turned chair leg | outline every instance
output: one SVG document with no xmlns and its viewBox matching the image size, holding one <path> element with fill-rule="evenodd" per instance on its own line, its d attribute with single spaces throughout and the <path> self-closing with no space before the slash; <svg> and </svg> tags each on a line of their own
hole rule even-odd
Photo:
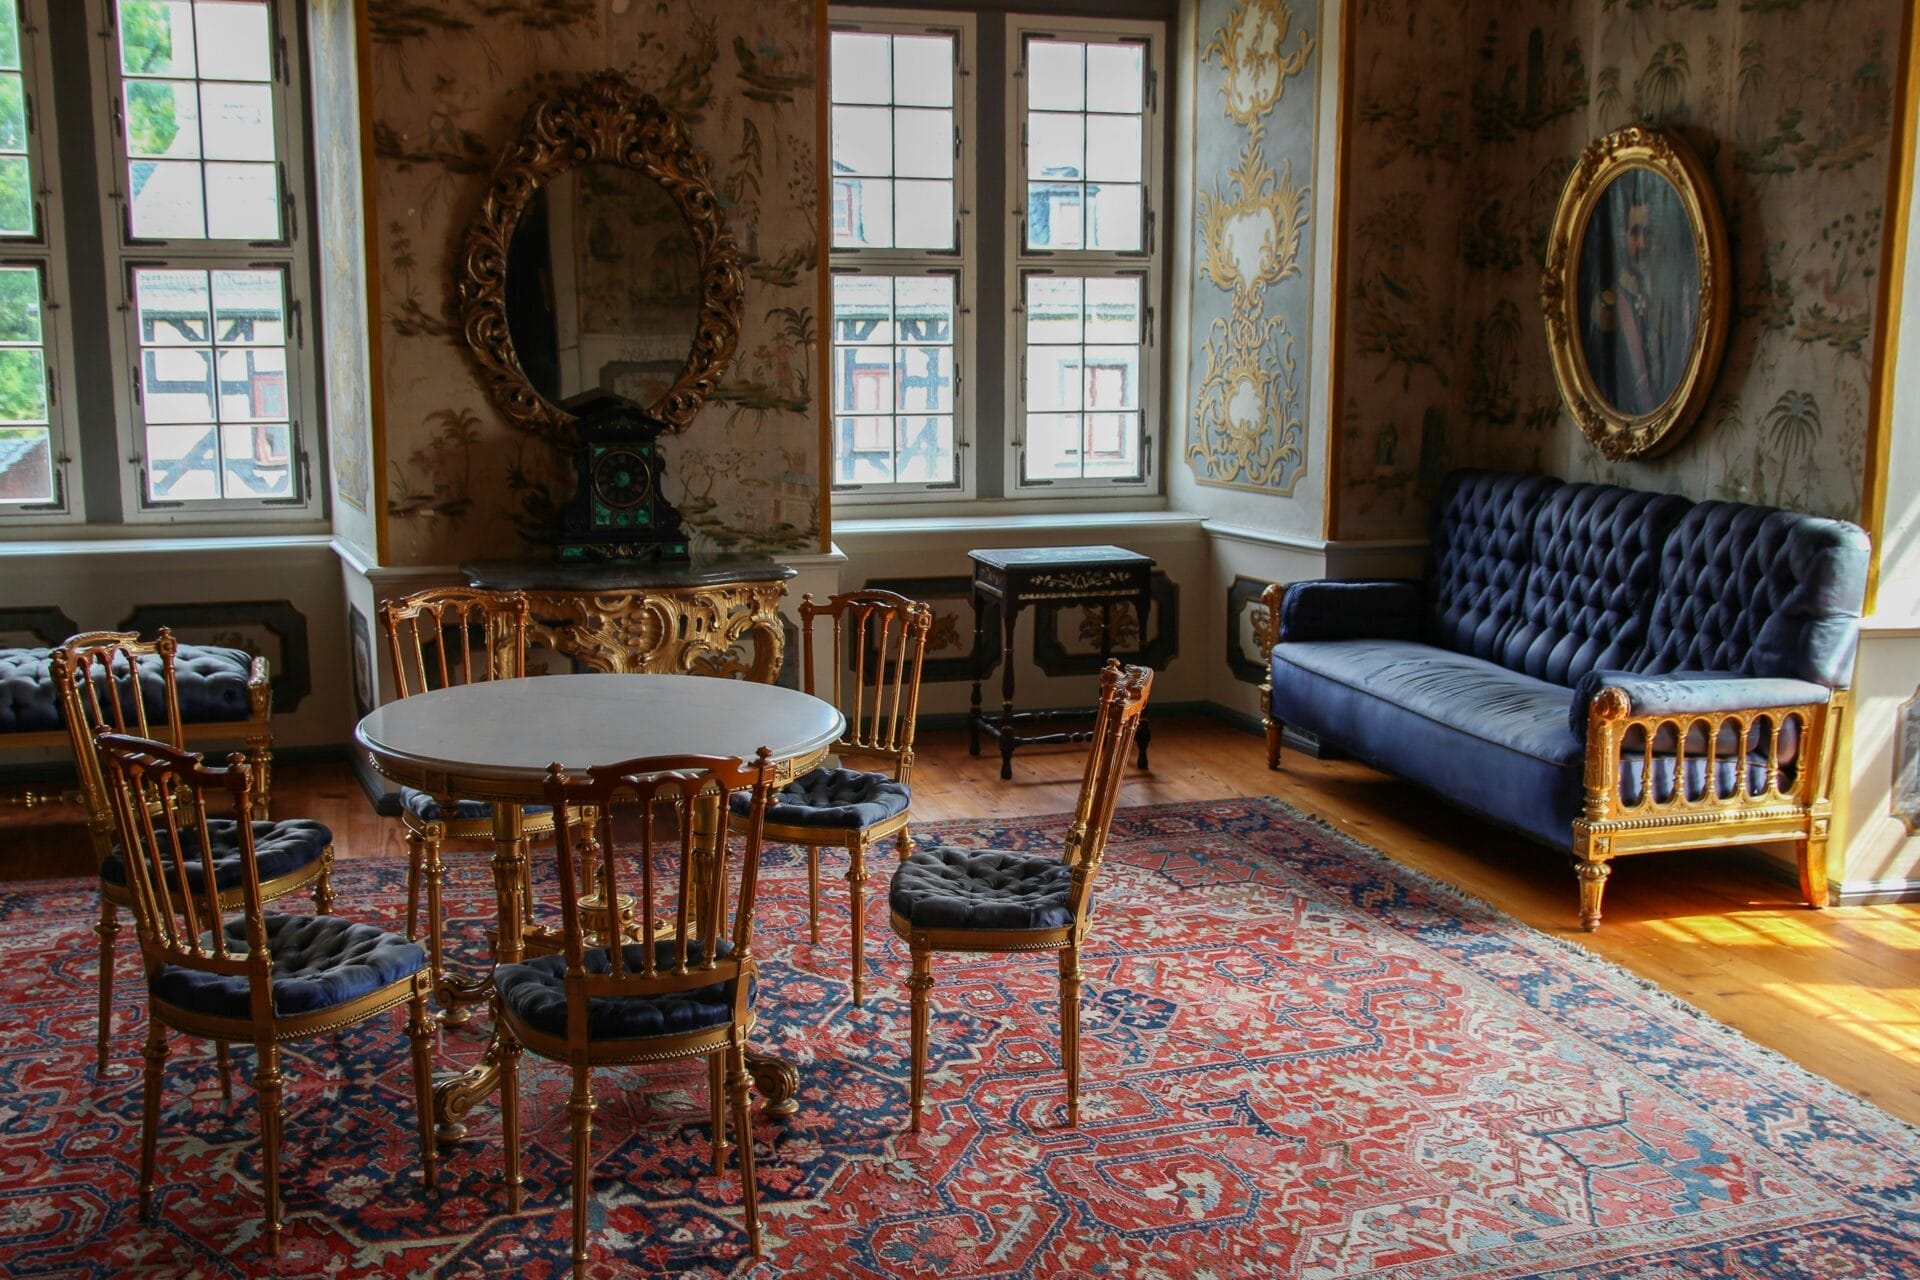
<svg viewBox="0 0 1920 1280">
<path fill-rule="evenodd" d="M 403 839 L 407 854 L 407 904 L 405 920 L 405 935 L 409 941 L 418 941 L 419 935 L 418 924 L 425 864 L 424 838 L 421 832 L 409 825 L 405 830 Z"/>
<path fill-rule="evenodd" d="M 437 1157 L 433 1112 L 432 1031 L 427 1008 L 427 989 L 425 983 L 416 978 L 414 993 L 409 1002 L 407 1033 L 410 1041 L 424 1189 L 435 1189 L 437 1178 Z"/>
<path fill-rule="evenodd" d="M 164 1067 L 169 1053 L 165 1029 L 157 1019 L 150 1019 L 144 1054 L 145 1069 L 144 1073 L 139 1192 L 139 1215 L 142 1221 L 151 1220 L 157 1146 L 157 1132 Z"/>
<path fill-rule="evenodd" d="M 214 1041 L 213 1050 L 217 1070 L 220 1077 L 222 1101 L 231 1103 L 232 1098 L 232 1069 L 228 1046 L 225 1041 Z"/>
<path fill-rule="evenodd" d="M 1068 1127 L 1077 1126 L 1079 1115 L 1079 1043 L 1080 989 L 1083 976 L 1076 947 L 1070 946 L 1059 952 L 1060 1014 L 1060 1028 L 1062 1060 L 1066 1078 L 1067 1100 L 1066 1113 Z"/>
<path fill-rule="evenodd" d="M 1263 719 L 1266 739 L 1266 752 L 1267 766 L 1269 770 L 1278 770 L 1282 748 L 1283 724 L 1266 715 Z"/>
<path fill-rule="evenodd" d="M 922 1116 L 929 1034 L 929 996 L 934 983 L 931 974 L 931 951 L 915 946 L 912 950 L 912 971 L 908 982 L 911 1006 L 910 1031 L 911 1072 L 910 1079 L 910 1119 L 912 1131 L 919 1132 L 922 1127 Z"/>
<path fill-rule="evenodd" d="M 314 883 L 313 894 L 317 915 L 331 915 L 335 900 L 335 893 L 330 879 L 335 855 L 333 847 L 329 845 L 321 854 L 321 873 Z"/>
<path fill-rule="evenodd" d="M 725 1049 L 719 1049 L 708 1055 L 709 1080 L 710 1121 L 712 1128 L 712 1168 L 716 1176 L 723 1171 L 725 1150 L 727 1145 L 726 1119 L 727 1101 L 726 1087 Z"/>
<path fill-rule="evenodd" d="M 916 847 L 909 828 L 902 828 L 897 834 L 895 839 L 897 852 L 899 861 L 904 862 L 911 857 Z"/>
<path fill-rule="evenodd" d="M 846 877 L 849 885 L 851 914 L 850 927 L 851 931 L 852 997 L 855 1006 L 860 1008 L 863 998 L 865 894 L 867 875 L 864 854 L 864 841 L 856 831 L 849 840 L 849 869 Z"/>
<path fill-rule="evenodd" d="M 810 943 L 818 944 L 820 940 L 818 923 L 819 913 L 819 847 L 808 844 L 807 849 L 809 894 L 809 909 Z"/>
<path fill-rule="evenodd" d="M 257 1043 L 258 1066 L 255 1081 L 260 1113 L 262 1148 L 262 1180 L 264 1204 L 266 1247 L 269 1256 L 280 1257 L 282 1243 L 280 1176 L 280 1160 L 283 1131 L 283 1113 L 282 1104 L 283 1078 L 279 1068 L 277 1044 L 270 1038 Z"/>
<path fill-rule="evenodd" d="M 743 1188 L 744 1217 L 752 1255 L 757 1258 L 763 1255 L 757 1205 L 757 1188 L 750 1123 L 749 1082 L 742 1036 L 736 1027 L 727 1052 L 728 1067 L 727 1082 L 738 1140 Z"/>
<path fill-rule="evenodd" d="M 1799 843 L 1798 856 L 1800 882 L 1803 899 L 1810 908 L 1821 909 L 1828 905 L 1830 892 L 1827 867 L 1828 819 L 1816 818 L 1808 837 Z"/>
<path fill-rule="evenodd" d="M 1601 920 L 1601 902 L 1607 880 L 1611 871 L 1611 861 L 1576 860 L 1575 871 L 1579 881 L 1581 922 L 1584 930 L 1591 931 L 1597 929 Z"/>
<path fill-rule="evenodd" d="M 272 762 L 271 736 L 249 737 L 246 743 L 249 762 L 254 784 L 251 817 L 254 821 L 268 821 L 270 812 L 271 769 Z"/>
<path fill-rule="evenodd" d="M 522 1180 L 520 1156 L 520 1113 L 518 1091 L 518 1070 L 521 1047 L 510 1031 L 501 1025 L 498 1030 L 500 1053 L 500 1089 L 504 1152 L 504 1172 L 509 1214 L 520 1213 L 522 1202 Z"/>
<path fill-rule="evenodd" d="M 572 1259 L 576 1280 L 586 1280 L 587 1256 L 586 1245 L 588 1206 L 591 1190 L 590 1144 L 595 1101 L 591 1088 L 590 1067 L 579 1065 L 574 1068 L 574 1087 L 567 1106 L 572 1123 L 573 1191 L 572 1218 Z"/>
<path fill-rule="evenodd" d="M 95 929 L 100 941 L 99 960 L 97 1050 L 97 1074 L 104 1074 L 108 1068 L 109 1044 L 111 1031 L 115 957 L 118 931 L 118 906 L 103 895 L 100 917 Z"/>
</svg>

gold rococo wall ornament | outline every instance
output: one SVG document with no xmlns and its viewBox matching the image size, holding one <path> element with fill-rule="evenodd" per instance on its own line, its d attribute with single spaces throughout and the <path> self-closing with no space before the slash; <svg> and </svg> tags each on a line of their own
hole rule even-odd
<svg viewBox="0 0 1920 1280">
<path fill-rule="evenodd" d="M 514 425 L 561 445 L 569 440 L 574 415 L 534 389 L 518 357 L 509 330 L 506 273 L 515 230 L 537 192 L 556 177 L 595 162 L 631 169 L 660 185 L 678 208 L 695 248 L 699 274 L 698 313 L 685 363 L 676 379 L 648 409 L 673 432 L 684 431 L 715 388 L 738 348 L 744 277 L 739 250 L 725 222 L 706 156 L 693 145 L 684 120 L 615 70 L 595 74 L 576 87 L 543 97 L 526 112 L 519 134 L 496 162 L 483 201 L 467 232 L 458 287 L 462 326 L 490 396 Z"/>
<path fill-rule="evenodd" d="M 1610 460 L 1654 456 L 1676 445 L 1705 406 L 1720 364 L 1729 323 L 1731 267 L 1725 225 L 1704 166 L 1676 134 L 1641 126 L 1630 126 L 1608 134 L 1587 146 L 1566 183 L 1551 227 L 1541 293 L 1550 356 L 1561 395 L 1587 438 Z"/>
</svg>

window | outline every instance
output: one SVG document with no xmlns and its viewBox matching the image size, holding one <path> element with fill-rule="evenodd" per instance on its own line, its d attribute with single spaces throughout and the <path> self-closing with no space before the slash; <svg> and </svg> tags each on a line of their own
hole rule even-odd
<svg viewBox="0 0 1920 1280">
<path fill-rule="evenodd" d="M 1155 101 L 1159 24 L 891 13 L 835 9 L 831 47 L 833 487 L 848 498 L 1009 497 L 1151 491 L 1158 373 L 1152 325 L 1160 275 L 1153 205 L 1164 164 Z M 1006 146 L 976 136 L 975 121 L 989 114 L 1006 122 Z M 1005 49 L 1005 65 L 974 67 L 977 28 L 979 47 Z M 1008 219 L 974 220 L 974 208 L 1008 210 Z M 1008 315 L 1007 323 L 973 324 L 975 311 Z"/>
<path fill-rule="evenodd" d="M 298 132 L 297 25 L 291 0 L 7 0 L 0 4 L 0 520 L 21 525 L 54 521 L 131 522 L 312 521 L 322 514 L 310 482 L 314 375 L 304 336 L 302 301 L 311 292 L 310 265 L 297 225 L 306 164 Z M 92 142 L 97 164 L 100 230 L 69 239 L 52 117 L 58 99 L 72 156 Z M 58 297 L 70 279 L 105 279 L 105 290 L 77 299 L 85 324 L 70 323 Z M 76 389 L 67 365 L 104 374 Z M 75 409 L 75 390 L 94 412 Z"/>
</svg>

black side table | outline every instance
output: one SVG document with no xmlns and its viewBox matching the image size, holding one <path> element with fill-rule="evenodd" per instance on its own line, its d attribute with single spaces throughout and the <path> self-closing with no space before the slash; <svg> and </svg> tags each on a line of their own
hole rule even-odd
<svg viewBox="0 0 1920 1280">
<path fill-rule="evenodd" d="M 969 718 L 969 750 L 974 757 L 981 753 L 981 733 L 992 735 L 1000 745 L 1002 780 L 1010 779 L 1013 752 L 1017 746 L 1091 740 L 1091 730 L 1034 730 L 1025 726 L 1091 717 L 1091 711 L 1015 711 L 1014 637 L 1017 614 L 1028 604 L 1046 603 L 1058 606 L 1104 606 L 1100 654 L 1102 664 L 1112 655 L 1111 604 L 1133 602 L 1139 619 L 1141 643 L 1146 641 L 1154 560 L 1144 555 L 1111 545 L 973 550 L 971 600 L 975 614 L 974 671 Z M 984 607 L 986 600 L 999 601 L 1002 623 L 1002 708 L 997 720 L 986 717 L 982 707 L 983 660 L 985 656 Z M 1139 768 L 1147 768 L 1150 728 L 1143 717 L 1136 737 Z"/>
</svg>

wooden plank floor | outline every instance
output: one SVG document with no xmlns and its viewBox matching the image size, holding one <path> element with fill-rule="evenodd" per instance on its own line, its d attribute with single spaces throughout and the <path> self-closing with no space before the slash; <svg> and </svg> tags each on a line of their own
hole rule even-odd
<svg viewBox="0 0 1920 1280">
<path fill-rule="evenodd" d="M 1476 821 L 1362 765 L 1287 753 L 1279 773 L 1266 770 L 1261 740 L 1210 720 L 1169 718 L 1155 721 L 1151 773 L 1128 772 L 1122 805 L 1191 802 L 1246 795 L 1276 795 L 1411 866 L 1462 888 L 1535 927 L 1585 946 L 1898 1116 L 1920 1124 L 1920 904 L 1845 907 L 1815 913 L 1799 903 L 1797 886 L 1761 855 L 1738 851 L 1650 856 L 1622 860 L 1607 887 L 1604 926 L 1590 935 L 1577 927 L 1577 887 L 1565 857 Z M 1027 748 L 1016 757 L 1013 781 L 999 781 L 997 756 L 969 757 L 962 731 L 922 732 L 913 782 L 916 816 L 928 821 L 1061 812 L 1072 807 L 1083 757 L 1081 748 Z M 281 767 L 276 774 L 275 811 L 312 816 L 334 827 L 343 857 L 403 857 L 399 821 L 377 817 L 344 764 Z M 0 874 L 21 874 L 19 860 L 9 857 Z"/>
</svg>

